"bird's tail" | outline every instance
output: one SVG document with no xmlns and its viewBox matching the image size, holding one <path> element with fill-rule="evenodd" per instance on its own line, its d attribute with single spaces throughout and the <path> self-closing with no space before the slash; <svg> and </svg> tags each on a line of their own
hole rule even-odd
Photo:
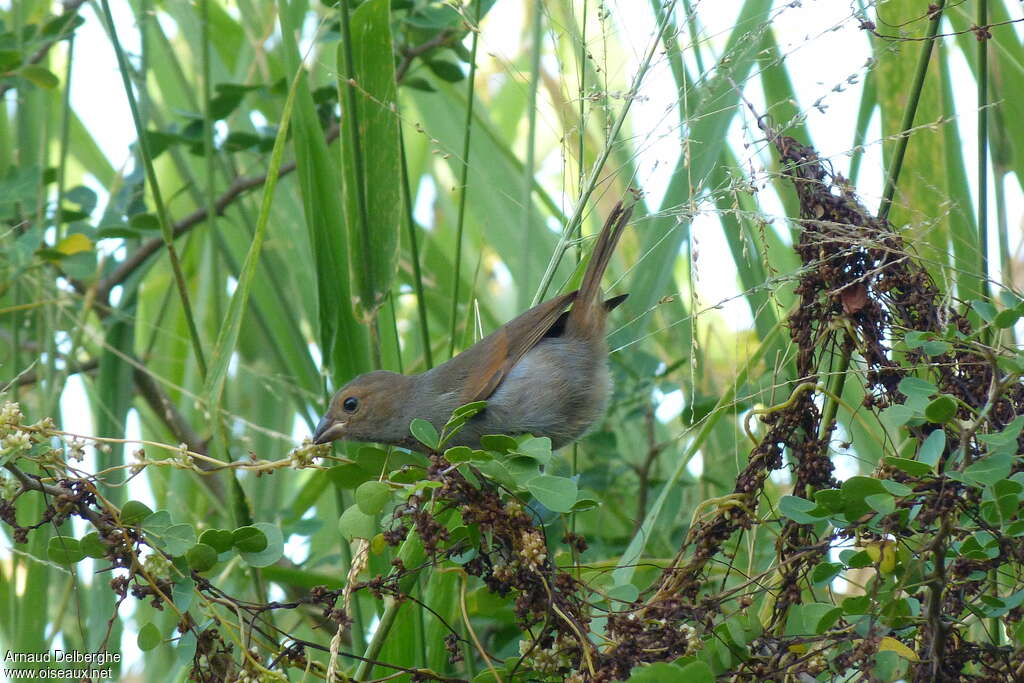
<svg viewBox="0 0 1024 683">
<path fill-rule="evenodd" d="M 624 207 L 622 203 L 618 202 L 608 217 L 594 247 L 569 317 L 570 324 L 574 323 L 586 325 L 586 318 L 595 314 L 605 314 L 604 307 L 595 305 L 601 298 L 600 282 L 632 213 L 633 207 Z"/>
</svg>

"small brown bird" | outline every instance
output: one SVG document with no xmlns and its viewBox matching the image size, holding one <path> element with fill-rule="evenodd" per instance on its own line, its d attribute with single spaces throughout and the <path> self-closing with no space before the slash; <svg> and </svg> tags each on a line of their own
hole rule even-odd
<svg viewBox="0 0 1024 683">
<path fill-rule="evenodd" d="M 429 421 L 440 431 L 458 406 L 485 399 L 487 406 L 445 445 L 479 447 L 480 436 L 491 434 L 528 434 L 550 438 L 554 449 L 576 440 L 604 415 L 611 388 L 608 370 L 605 322 L 609 311 L 626 299 L 624 294 L 603 302 L 599 284 L 632 211 L 618 203 L 600 233 L 579 290 L 560 295 L 531 308 L 447 362 L 418 375 L 408 376 L 386 371 L 374 371 L 355 378 L 335 393 L 312 438 L 318 444 L 342 440 L 390 444 L 415 449 L 423 448 L 410 434 L 410 422 L 417 417 Z"/>
</svg>

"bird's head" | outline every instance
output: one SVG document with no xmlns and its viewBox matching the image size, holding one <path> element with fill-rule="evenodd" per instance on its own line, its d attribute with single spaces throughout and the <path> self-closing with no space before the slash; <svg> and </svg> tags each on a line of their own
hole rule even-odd
<svg viewBox="0 0 1024 683">
<path fill-rule="evenodd" d="M 408 437 L 409 422 L 406 418 L 405 404 L 409 399 L 408 385 L 412 378 L 386 371 L 374 371 L 355 378 L 335 393 L 326 412 L 321 419 L 313 436 L 314 443 L 321 444 L 339 440 L 400 444 Z"/>
</svg>

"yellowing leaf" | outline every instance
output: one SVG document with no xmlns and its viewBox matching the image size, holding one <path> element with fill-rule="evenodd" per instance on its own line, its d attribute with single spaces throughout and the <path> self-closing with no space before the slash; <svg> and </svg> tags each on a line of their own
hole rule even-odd
<svg viewBox="0 0 1024 683">
<path fill-rule="evenodd" d="M 879 570 L 882 575 L 888 575 L 896 568 L 897 560 L 897 551 L 896 544 L 891 541 L 882 541 L 867 545 L 865 549 L 871 559 L 879 565 Z"/>
<path fill-rule="evenodd" d="M 91 251 L 93 248 L 93 243 L 86 235 L 79 233 L 74 233 L 64 238 L 56 245 L 55 250 L 64 255 L 71 255 L 86 251 Z"/>
<path fill-rule="evenodd" d="M 920 660 L 915 652 L 902 642 L 892 637 L 884 637 L 880 642 L 879 647 L 879 651 L 890 651 L 894 652 L 899 656 L 909 661 L 916 662 Z"/>
</svg>

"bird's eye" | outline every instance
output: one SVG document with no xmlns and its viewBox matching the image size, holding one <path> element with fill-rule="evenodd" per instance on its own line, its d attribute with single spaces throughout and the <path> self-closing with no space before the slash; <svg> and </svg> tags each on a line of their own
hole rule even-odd
<svg viewBox="0 0 1024 683">
<path fill-rule="evenodd" d="M 353 397 L 349 397 L 344 400 L 343 405 L 343 409 L 347 412 L 355 412 L 358 408 L 359 403 L 357 398 Z"/>
</svg>

